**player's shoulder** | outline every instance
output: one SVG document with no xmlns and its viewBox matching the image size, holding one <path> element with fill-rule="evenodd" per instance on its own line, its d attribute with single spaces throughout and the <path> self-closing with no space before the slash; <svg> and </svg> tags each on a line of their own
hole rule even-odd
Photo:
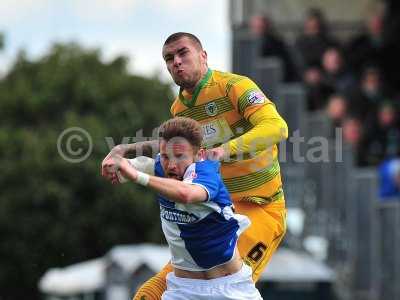
<svg viewBox="0 0 400 300">
<path fill-rule="evenodd" d="M 196 168 L 200 170 L 205 170 L 209 172 L 215 173 L 219 173 L 220 169 L 220 162 L 215 160 L 211 160 L 205 159 L 207 160 L 202 160 L 195 162 Z"/>
<path fill-rule="evenodd" d="M 188 166 L 183 177 L 184 181 L 191 181 L 196 179 L 200 177 L 205 178 L 209 178 L 214 176 L 215 175 L 219 174 L 220 168 L 220 164 L 218 161 L 210 160 L 203 160 L 195 162 Z"/>
<path fill-rule="evenodd" d="M 214 70 L 213 73 L 213 79 L 221 84 L 232 84 L 232 83 L 244 80 L 248 80 L 249 78 L 243 75 L 227 72 L 216 70 Z"/>
<path fill-rule="evenodd" d="M 254 88 L 255 84 L 249 77 L 242 75 L 227 72 L 215 71 L 214 72 L 214 79 L 220 86 L 220 88 L 224 89 L 226 94 L 229 94 L 232 88 L 234 88 L 239 89 L 239 91 L 245 90 L 250 88 Z"/>
</svg>

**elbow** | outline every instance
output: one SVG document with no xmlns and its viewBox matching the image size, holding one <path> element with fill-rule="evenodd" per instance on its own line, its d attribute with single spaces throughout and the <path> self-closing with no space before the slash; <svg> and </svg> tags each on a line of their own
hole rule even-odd
<svg viewBox="0 0 400 300">
<path fill-rule="evenodd" d="M 287 123 L 283 120 L 282 133 L 283 133 L 282 136 L 282 140 L 286 140 L 288 137 L 289 136 L 288 131 L 289 131 Z"/>
<path fill-rule="evenodd" d="M 177 198 L 178 202 L 185 204 L 189 204 L 195 202 L 194 199 L 193 195 L 190 189 L 191 188 L 183 187 L 179 187 L 177 191 Z"/>
<path fill-rule="evenodd" d="M 278 142 L 280 142 L 286 140 L 288 137 L 288 127 L 286 122 L 282 119 L 280 123 L 279 121 L 279 126 L 278 131 L 279 129 L 278 138 L 279 139 Z"/>
<path fill-rule="evenodd" d="M 260 127 L 260 134 L 262 131 L 263 138 L 266 138 L 268 143 L 268 147 L 270 144 L 276 144 L 287 139 L 288 137 L 288 126 L 284 119 L 280 118 L 275 118 L 271 120 L 268 120 L 268 123 L 263 124 L 263 127 Z"/>
</svg>

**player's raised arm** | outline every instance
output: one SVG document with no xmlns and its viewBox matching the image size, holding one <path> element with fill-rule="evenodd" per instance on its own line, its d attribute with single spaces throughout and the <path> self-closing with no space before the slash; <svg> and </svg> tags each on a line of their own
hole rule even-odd
<svg viewBox="0 0 400 300">
<path fill-rule="evenodd" d="M 234 83 L 227 96 L 231 101 L 233 105 L 239 114 L 252 125 L 252 128 L 242 135 L 223 144 L 219 147 L 209 150 L 209 157 L 222 160 L 224 158 L 241 154 L 254 154 L 278 143 L 283 140 L 287 139 L 288 135 L 288 128 L 286 122 L 278 113 L 275 106 L 265 95 L 253 81 L 246 77 L 242 76 Z"/>
<path fill-rule="evenodd" d="M 115 157 L 120 157 L 135 156 L 133 157 L 141 156 L 154 157 L 159 151 L 159 144 L 158 140 L 153 140 L 149 141 L 146 141 L 129 144 L 121 144 L 114 147 L 104 159 L 101 166 L 101 175 L 111 181 L 115 180 L 116 172 L 109 172 L 109 168 L 107 166 L 110 164 L 115 163 Z"/>
<path fill-rule="evenodd" d="M 224 145 L 229 151 L 230 155 L 235 155 L 238 153 L 250 153 L 265 150 L 269 147 L 278 143 L 283 140 L 287 139 L 288 135 L 288 128 L 286 123 L 277 111 L 274 104 L 268 103 L 257 110 L 249 117 L 249 121 L 254 127 L 246 133 L 239 137 L 230 141 Z"/>
<path fill-rule="evenodd" d="M 208 199 L 208 194 L 205 188 L 174 179 L 170 178 L 164 178 L 150 175 L 137 170 L 127 159 L 121 157 L 117 157 L 118 162 L 118 170 L 121 172 L 122 176 L 136 183 L 146 186 L 159 193 L 171 201 L 187 204 L 205 201 Z"/>
</svg>

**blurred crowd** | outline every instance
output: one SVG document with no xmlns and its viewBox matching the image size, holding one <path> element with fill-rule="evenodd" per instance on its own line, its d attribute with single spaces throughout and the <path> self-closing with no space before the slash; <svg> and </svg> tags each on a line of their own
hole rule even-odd
<svg viewBox="0 0 400 300">
<path fill-rule="evenodd" d="M 385 11 L 378 11 L 371 14 L 365 22 L 364 29 L 344 41 L 332 35 L 322 11 L 315 9 L 310 9 L 304 19 L 302 31 L 290 46 L 278 33 L 274 27 L 273 22 L 267 15 L 254 15 L 249 22 L 250 33 L 261 41 L 260 55 L 267 57 L 278 57 L 283 61 L 284 81 L 289 82 L 303 81 L 306 90 L 307 100 L 307 108 L 308 112 L 323 111 L 332 120 L 332 137 L 335 129 L 340 126 L 343 130 L 343 138 L 354 150 L 357 166 L 376 166 L 386 161 L 400 156 L 400 86 L 398 72 L 399 68 L 398 49 L 400 49 L 399 24 L 399 16 L 393 16 L 394 11 L 387 7 Z"/>
</svg>

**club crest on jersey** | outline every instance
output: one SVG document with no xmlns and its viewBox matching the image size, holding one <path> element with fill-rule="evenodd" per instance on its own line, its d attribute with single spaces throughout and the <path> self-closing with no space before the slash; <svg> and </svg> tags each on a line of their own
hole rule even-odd
<svg viewBox="0 0 400 300">
<path fill-rule="evenodd" d="M 218 108 L 216 103 L 215 102 L 211 102 L 206 105 L 205 106 L 205 110 L 208 116 L 213 116 L 217 115 L 218 111 Z"/>
<path fill-rule="evenodd" d="M 247 98 L 248 102 L 250 105 L 255 104 L 261 104 L 265 102 L 265 97 L 263 93 L 259 91 L 253 91 L 251 92 L 250 92 Z"/>
<path fill-rule="evenodd" d="M 191 171 L 190 174 L 183 179 L 183 182 L 191 183 L 193 180 L 197 178 L 197 173 L 195 171 Z"/>
<path fill-rule="evenodd" d="M 192 171 L 189 176 L 190 180 L 191 178 L 192 180 L 197 178 L 197 173 L 194 171 Z"/>
</svg>

